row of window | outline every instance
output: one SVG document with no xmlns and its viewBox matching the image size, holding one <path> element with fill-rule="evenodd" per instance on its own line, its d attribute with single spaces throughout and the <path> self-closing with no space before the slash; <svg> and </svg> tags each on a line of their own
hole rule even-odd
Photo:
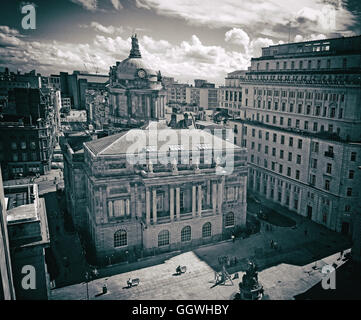
<svg viewBox="0 0 361 320">
<path fill-rule="evenodd" d="M 333 67 L 331 59 L 319 59 L 315 60 L 299 60 L 297 64 L 297 69 L 300 70 L 306 70 L 326 68 L 329 69 Z M 275 67 L 276 70 L 280 70 L 282 66 L 283 71 L 284 70 L 295 70 L 296 68 L 296 64 L 295 60 L 290 62 L 286 61 L 281 62 L 277 61 Z M 342 67 L 343 69 L 347 68 L 347 58 L 342 58 Z M 265 70 L 270 70 L 270 63 L 266 62 L 265 66 Z M 256 68 L 258 72 L 260 69 L 260 63 L 257 63 Z M 328 47 L 328 51 L 329 50 L 329 46 L 325 46 Z"/>
<path fill-rule="evenodd" d="M 114 233 L 114 247 L 118 247 L 127 246 L 128 244 L 127 232 L 124 230 L 119 230 Z M 167 230 L 162 230 L 158 235 L 158 247 L 165 246 L 170 244 L 170 232 Z M 185 226 L 181 231 L 181 242 L 187 242 L 192 240 L 191 232 L 191 226 Z M 202 238 L 207 238 L 211 237 L 212 233 L 212 226 L 210 222 L 206 222 L 202 227 Z M 234 226 L 235 222 L 234 213 L 231 212 L 225 215 L 225 226 L 228 227 Z"/>
<path fill-rule="evenodd" d="M 319 128 L 319 122 L 313 122 L 311 127 L 311 123 L 309 121 L 305 120 L 304 122 L 303 120 L 303 129 L 306 131 L 321 132 L 325 132 L 325 125 L 322 124 Z M 297 129 L 302 129 L 301 126 L 301 120 L 299 119 L 287 118 L 287 127 L 293 127 Z M 257 113 L 255 118 L 255 114 L 252 114 L 252 118 L 253 122 L 254 120 L 267 123 L 271 123 L 270 119 L 270 115 L 267 114 L 266 116 L 262 115 L 262 118 L 258 112 Z M 278 121 L 278 117 L 274 116 L 273 116 L 272 120 L 272 124 L 275 125 L 286 126 L 285 119 L 283 116 L 279 117 L 279 123 Z M 334 132 L 334 125 L 332 124 L 328 124 L 327 131 L 327 132 L 332 133 Z M 336 128 L 336 132 L 339 136 L 342 130 L 338 127 Z"/>
<path fill-rule="evenodd" d="M 302 103 L 298 103 L 296 107 L 294 102 L 287 103 L 283 100 L 280 104 L 278 101 L 274 101 L 272 106 L 272 101 L 268 99 L 267 104 L 267 110 L 281 111 L 284 112 L 300 114 L 304 114 L 312 116 L 319 116 L 333 118 L 339 117 L 337 118 L 342 120 L 343 116 L 343 108 L 339 108 L 336 114 L 337 109 L 337 105 L 334 104 L 329 106 L 330 107 L 324 106 L 323 109 L 320 105 L 312 106 L 312 104 L 307 104 L 305 108 L 304 108 Z M 266 109 L 266 102 L 264 99 L 263 102 L 260 100 L 254 100 L 253 105 L 254 108 L 262 109 Z M 245 104 L 246 108 L 248 105 L 248 99 L 246 99 Z"/>
<path fill-rule="evenodd" d="M 340 100 L 340 102 L 344 102 L 345 96 L 344 92 L 340 94 L 336 93 L 315 92 L 305 91 L 291 91 L 272 89 L 274 90 L 266 89 L 260 89 L 254 88 L 254 95 L 259 97 L 264 96 L 272 97 L 292 98 L 305 99 L 310 100 L 314 99 L 320 101 L 325 101 L 336 102 Z M 247 95 L 248 93 L 248 89 L 245 89 Z"/>
<path fill-rule="evenodd" d="M 296 140 L 292 137 L 288 137 L 288 146 L 293 147 L 294 145 L 294 140 Z M 297 139 L 297 147 L 298 149 L 302 149 L 303 144 L 303 140 L 301 139 Z M 277 133 L 273 133 L 272 136 L 272 142 L 277 143 L 278 141 L 278 137 Z M 284 135 L 280 135 L 279 143 L 282 145 L 286 144 L 285 143 L 285 137 Z M 270 141 L 270 133 L 267 131 L 266 131 L 264 136 L 266 141 Z M 258 139 L 262 139 L 263 137 L 263 132 L 260 128 L 258 131 Z M 256 129 L 252 128 L 252 137 L 256 137 Z M 244 127 L 244 133 L 247 134 L 247 127 Z"/>
</svg>

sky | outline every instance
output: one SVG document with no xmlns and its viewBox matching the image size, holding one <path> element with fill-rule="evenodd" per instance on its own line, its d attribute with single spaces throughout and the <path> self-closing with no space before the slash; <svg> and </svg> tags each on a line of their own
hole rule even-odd
<svg viewBox="0 0 361 320">
<path fill-rule="evenodd" d="M 27 72 L 34 69 L 43 75 L 57 74 L 61 71 L 85 70 L 89 72 L 107 74 L 110 66 L 128 57 L 131 45 L 130 35 L 137 33 L 143 60 L 156 71 L 160 70 L 163 76 L 170 76 L 181 82 L 193 83 L 193 79 L 206 79 L 219 85 L 223 85 L 226 74 L 235 70 L 247 69 L 251 58 L 260 56 L 262 47 L 280 43 L 303 41 L 361 34 L 361 1 L 357 0 L 153 0 L 34 0 L 30 2 L 15 0 L 1 0 L 0 23 L 0 67 L 8 67 L 13 71 Z M 36 10 L 35 29 L 23 29 L 22 20 L 25 15 L 20 11 L 25 4 L 34 4 Z"/>
</svg>

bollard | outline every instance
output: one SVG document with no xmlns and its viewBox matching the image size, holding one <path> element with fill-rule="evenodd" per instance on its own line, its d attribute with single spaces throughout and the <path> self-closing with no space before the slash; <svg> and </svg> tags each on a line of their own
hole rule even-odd
<svg viewBox="0 0 361 320">
<path fill-rule="evenodd" d="M 107 288 L 106 284 L 104 284 L 102 290 L 103 294 L 106 294 L 107 292 Z"/>
</svg>

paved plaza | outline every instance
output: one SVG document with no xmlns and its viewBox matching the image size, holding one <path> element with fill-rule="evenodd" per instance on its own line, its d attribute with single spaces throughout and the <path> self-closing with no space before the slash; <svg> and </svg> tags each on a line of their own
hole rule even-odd
<svg viewBox="0 0 361 320">
<path fill-rule="evenodd" d="M 245 270 L 248 259 L 255 261 L 259 269 L 259 279 L 265 290 L 265 299 L 291 299 L 309 289 L 320 281 L 322 277 L 321 269 L 323 265 L 336 263 L 338 267 L 344 262 L 339 259 L 339 251 L 349 246 L 348 240 L 340 235 L 325 229 L 309 221 L 299 221 L 297 228 L 279 228 L 271 232 L 267 232 L 262 229 L 260 233 L 251 236 L 245 239 L 237 239 L 235 243 L 228 241 L 198 248 L 192 251 L 180 253 L 155 265 L 134 270 L 134 267 L 129 265 L 133 270 L 91 281 L 88 286 L 89 299 L 134 300 L 175 300 L 179 299 L 202 300 L 210 299 L 221 300 L 233 299 L 238 290 L 238 284 Z M 79 284 L 52 290 L 50 299 L 62 300 L 73 299 L 87 299 L 86 283 Z M 221 269 L 217 258 L 226 254 L 229 258 L 237 257 L 238 261 L 237 265 L 226 267 L 233 279 L 235 272 L 239 272 L 239 279 L 228 281 L 224 284 L 215 285 L 215 272 Z M 140 278 L 140 283 L 137 287 L 127 288 L 126 282 L 130 278 Z M 187 265 L 187 273 L 180 275 L 174 275 L 177 265 Z M 283 249 L 277 250 L 270 248 L 269 243 L 270 238 L 276 240 Z M 101 294 L 104 283 L 109 291 L 105 294 Z M 304 228 L 308 228 L 308 235 L 304 236 Z M 120 269 L 126 270 L 128 266 L 124 266 Z M 100 269 L 100 277 L 104 271 Z"/>
</svg>

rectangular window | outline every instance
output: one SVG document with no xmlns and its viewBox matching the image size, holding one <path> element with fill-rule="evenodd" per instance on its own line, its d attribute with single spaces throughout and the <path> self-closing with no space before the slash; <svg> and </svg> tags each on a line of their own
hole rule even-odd
<svg viewBox="0 0 361 320">
<path fill-rule="evenodd" d="M 351 152 L 351 159 L 349 160 L 353 161 L 356 161 L 356 152 Z"/>
<path fill-rule="evenodd" d="M 291 174 L 291 169 L 289 166 L 287 169 L 287 176 L 289 176 L 290 178 Z"/>
<path fill-rule="evenodd" d="M 296 162 L 297 164 L 301 164 L 301 155 L 297 155 L 297 159 Z"/>
<path fill-rule="evenodd" d="M 277 142 L 277 135 L 275 132 L 273 135 L 273 142 Z"/>
<path fill-rule="evenodd" d="M 289 146 L 291 146 L 292 148 L 293 144 L 293 137 L 289 137 Z"/>
<path fill-rule="evenodd" d="M 325 179 L 327 180 L 325 180 L 325 185 L 324 189 L 327 191 L 331 190 L 330 189 L 330 180 Z"/>
<path fill-rule="evenodd" d="M 289 152 L 288 155 L 288 161 L 292 161 L 292 152 Z"/>
<path fill-rule="evenodd" d="M 300 171 L 298 170 L 296 170 L 296 174 L 295 177 L 298 181 L 300 178 Z"/>
<path fill-rule="evenodd" d="M 302 139 L 298 139 L 298 149 L 302 149 Z"/>
<path fill-rule="evenodd" d="M 326 172 L 329 174 L 333 173 L 332 172 L 332 164 L 331 163 L 327 163 Z"/>
</svg>

